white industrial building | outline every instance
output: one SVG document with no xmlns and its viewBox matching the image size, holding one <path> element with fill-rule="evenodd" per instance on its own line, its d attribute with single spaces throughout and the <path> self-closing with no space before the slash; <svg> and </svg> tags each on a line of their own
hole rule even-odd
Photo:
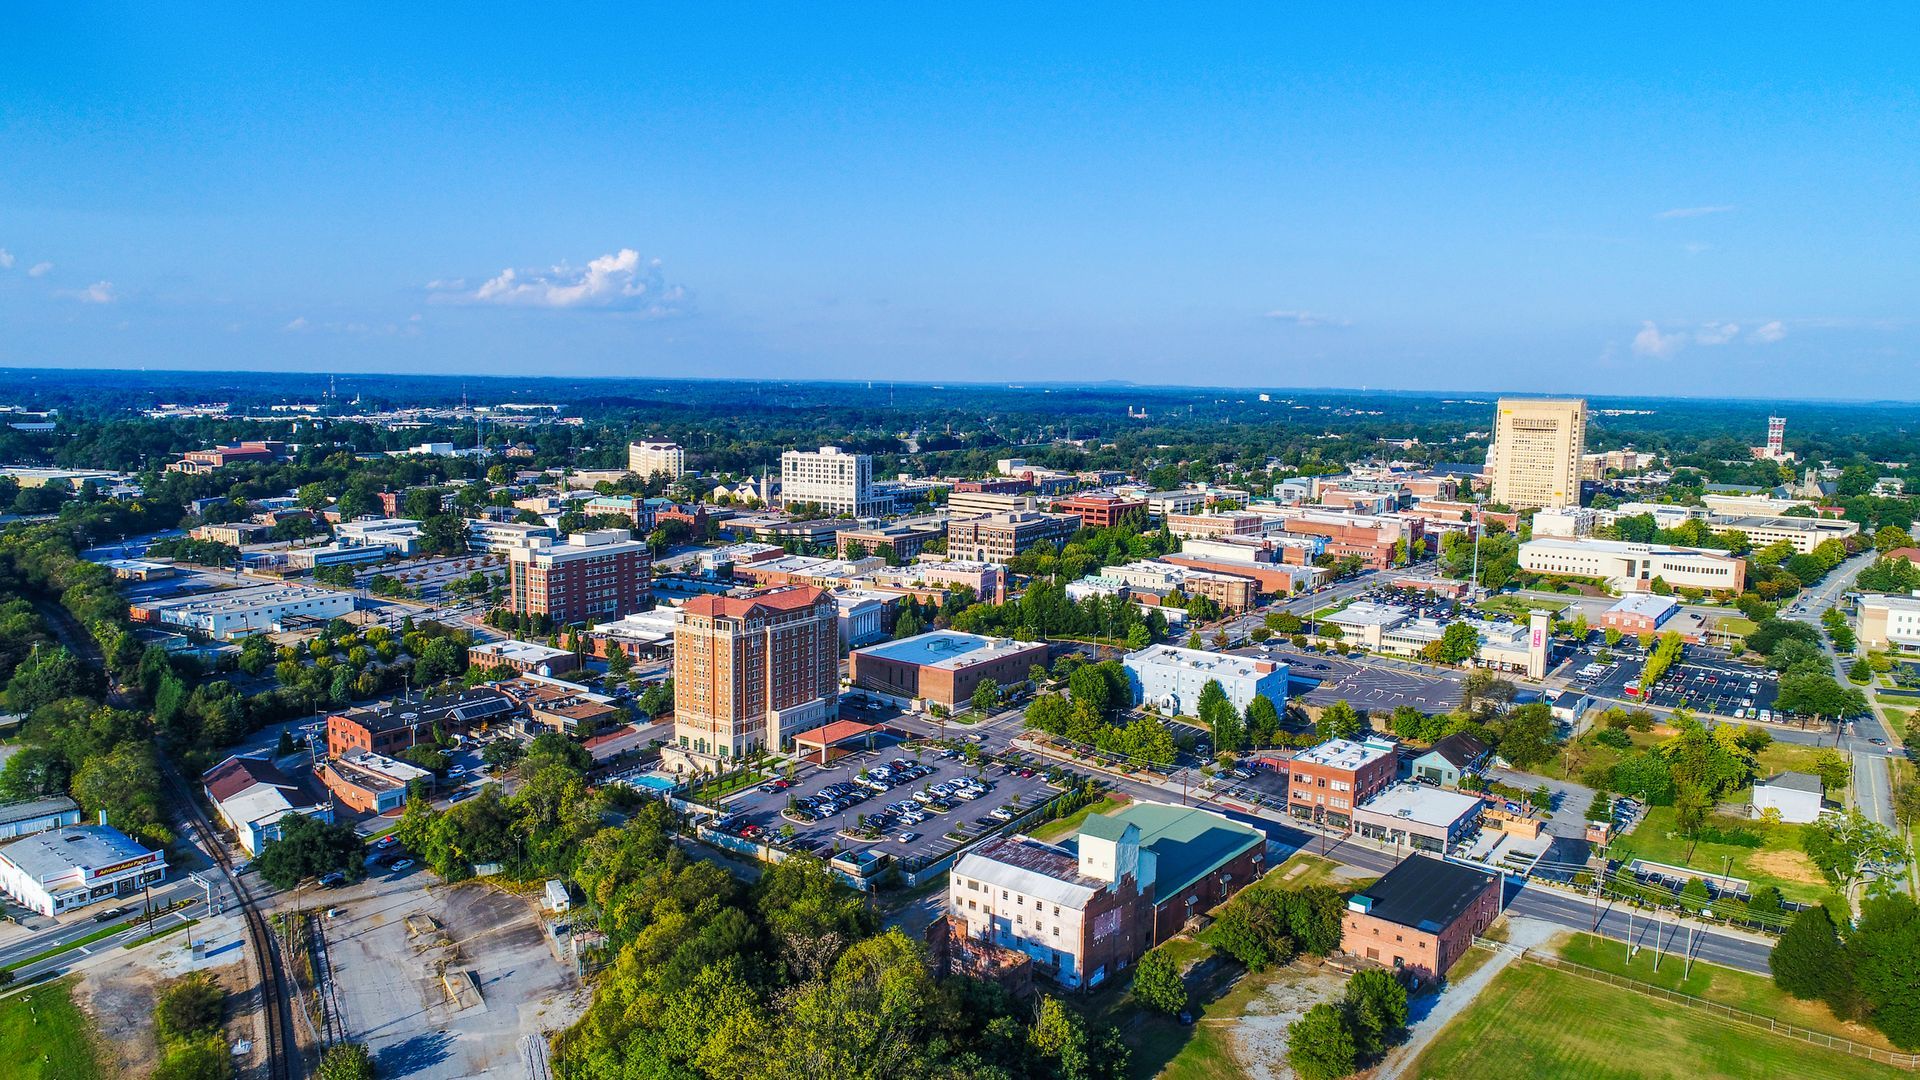
<svg viewBox="0 0 1920 1080">
<path fill-rule="evenodd" d="M 473 550 L 504 554 L 518 547 L 532 547 L 536 540 L 556 540 L 559 534 L 553 526 L 518 522 L 506 522 L 483 519 L 470 519 L 467 523 L 468 547 Z"/>
<path fill-rule="evenodd" d="M 1767 808 L 1779 811 L 1781 822 L 1803 824 L 1817 821 L 1821 812 L 1823 797 L 1823 785 L 1819 777 L 1811 774 L 1787 771 L 1756 782 L 1752 790 L 1753 814 L 1758 818 Z"/>
<path fill-rule="evenodd" d="M 12 839 L 60 827 L 79 824 L 80 818 L 78 804 L 68 796 L 56 795 L 13 802 L 0 805 L 0 840 Z"/>
<path fill-rule="evenodd" d="M 355 599 L 351 594 L 294 584 L 271 584 L 143 602 L 133 608 L 130 615 L 137 620 L 157 622 L 203 633 L 220 641 L 257 633 L 281 631 L 292 620 L 303 618 L 325 620 L 350 614 L 355 608 Z"/>
<path fill-rule="evenodd" d="M 149 850 L 109 825 L 75 825 L 42 832 L 0 847 L 0 891 L 30 910 L 49 916 L 105 900 L 137 895 L 143 887 L 165 880 L 167 866 L 164 851 Z"/>
<path fill-rule="evenodd" d="M 1208 681 L 1217 681 L 1236 710 L 1243 713 L 1256 696 L 1266 697 L 1281 711 L 1287 703 L 1288 664 L 1280 661 L 1162 645 L 1155 645 L 1127 655 L 1123 660 L 1136 703 L 1151 704 L 1173 714 L 1197 715 L 1200 695 Z"/>
<path fill-rule="evenodd" d="M 1866 594 L 1859 600 L 1858 637 L 1861 646 L 1872 649 L 1888 649 L 1901 653 L 1920 652 L 1920 597 L 1891 594 Z"/>
</svg>

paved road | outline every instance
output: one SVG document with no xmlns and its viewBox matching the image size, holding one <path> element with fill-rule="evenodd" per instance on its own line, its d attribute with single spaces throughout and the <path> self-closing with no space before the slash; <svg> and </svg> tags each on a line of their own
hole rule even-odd
<svg viewBox="0 0 1920 1080">
<path fill-rule="evenodd" d="M 1125 778 L 1111 778 L 1115 789 L 1134 798 L 1212 803 L 1209 808 L 1261 831 L 1274 843 L 1288 851 L 1306 850 L 1371 874 L 1384 874 L 1400 861 L 1401 854 L 1357 839 L 1312 831 L 1275 812 L 1218 804 L 1205 788 L 1182 789 L 1178 773 L 1164 785 Z M 1651 949 L 1657 939 L 1666 950 L 1687 948 L 1687 924 L 1677 922 L 1670 913 L 1653 922 L 1645 914 L 1617 904 L 1599 904 L 1545 885 L 1509 883 L 1507 910 L 1581 932 L 1591 932 L 1620 941 L 1633 940 Z M 1692 948 L 1696 957 L 1757 973 L 1766 973 L 1771 946 L 1766 940 L 1737 933 L 1695 927 Z M 1022 732 L 1020 710 L 1010 710 L 982 723 L 964 728 L 948 725 L 947 735 L 980 734 L 982 750 L 1003 753 Z M 902 717 L 888 721 L 893 727 L 927 735 L 939 735 L 938 725 L 919 717 Z"/>
<path fill-rule="evenodd" d="M 0 968 L 25 958 L 88 936 L 105 928 L 108 924 L 95 922 L 86 913 L 94 909 L 104 911 L 116 906 L 130 906 L 134 912 L 108 922 L 123 926 L 139 925 L 143 929 L 146 922 L 137 915 L 147 901 L 143 894 L 104 900 L 74 915 L 64 917 L 60 925 L 43 916 L 32 917 L 48 928 L 9 940 L 0 949 Z M 201 887 L 183 877 L 165 882 L 151 892 L 152 904 L 163 909 L 179 900 L 200 898 L 204 894 Z"/>
<path fill-rule="evenodd" d="M 1853 780 L 1850 789 L 1854 801 L 1864 815 L 1889 828 L 1895 827 L 1891 798 L 1891 780 L 1887 760 L 1890 751 L 1866 741 L 1871 738 L 1887 738 L 1888 732 L 1876 708 L 1870 718 L 1864 718 L 1855 725 L 1854 737 L 1845 741 L 1845 748 L 1852 752 Z M 1823 646 L 1827 649 L 1836 679 L 1846 687 L 1848 662 L 1835 653 L 1819 620 L 1820 615 L 1854 587 L 1859 573 L 1871 564 L 1878 553 L 1869 549 L 1835 568 L 1821 584 L 1804 592 L 1782 616 L 1812 625 L 1820 630 Z"/>
</svg>

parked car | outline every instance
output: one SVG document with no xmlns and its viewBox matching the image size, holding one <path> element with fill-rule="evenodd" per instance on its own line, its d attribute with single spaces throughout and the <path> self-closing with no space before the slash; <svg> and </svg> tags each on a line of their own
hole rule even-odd
<svg viewBox="0 0 1920 1080">
<path fill-rule="evenodd" d="M 403 872 L 412 868 L 415 864 L 413 860 L 409 859 L 401 859 L 393 864 L 392 869 L 396 872 Z"/>
<path fill-rule="evenodd" d="M 335 888 L 344 885 L 346 880 L 344 872 L 335 871 L 318 878 L 318 884 L 325 888 Z"/>
<path fill-rule="evenodd" d="M 911 843 L 917 840 L 920 835 L 916 832 L 909 831 L 900 833 L 896 836 L 896 840 L 901 843 Z"/>
<path fill-rule="evenodd" d="M 93 921 L 97 923 L 104 923 L 128 914 L 132 909 L 122 906 L 118 906 L 101 911 L 92 916 Z"/>
</svg>

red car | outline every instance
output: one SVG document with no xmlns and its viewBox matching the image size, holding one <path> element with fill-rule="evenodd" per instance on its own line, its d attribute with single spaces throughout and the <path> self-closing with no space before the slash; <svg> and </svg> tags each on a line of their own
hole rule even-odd
<svg viewBox="0 0 1920 1080">
<path fill-rule="evenodd" d="M 792 782 L 785 779 L 777 779 L 772 782 L 774 787 L 780 790 L 784 790 L 792 786 Z"/>
</svg>

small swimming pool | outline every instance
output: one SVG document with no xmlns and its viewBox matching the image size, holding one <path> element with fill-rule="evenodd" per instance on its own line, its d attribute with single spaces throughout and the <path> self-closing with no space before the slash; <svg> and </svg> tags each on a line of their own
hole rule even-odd
<svg viewBox="0 0 1920 1080">
<path fill-rule="evenodd" d="M 664 792 L 672 790 L 676 785 L 676 781 L 669 777 L 652 773 L 646 773 L 625 778 L 625 782 L 633 786 Z"/>
</svg>

